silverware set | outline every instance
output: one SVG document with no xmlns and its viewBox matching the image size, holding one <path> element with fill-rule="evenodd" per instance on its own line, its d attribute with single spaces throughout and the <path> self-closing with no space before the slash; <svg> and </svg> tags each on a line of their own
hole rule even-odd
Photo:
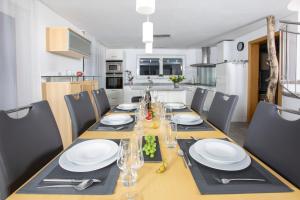
<svg viewBox="0 0 300 200">
<path fill-rule="evenodd" d="M 218 182 L 222 184 L 228 184 L 233 181 L 247 181 L 247 182 L 251 181 L 262 182 L 266 182 L 266 180 L 265 179 L 261 179 L 247 178 L 236 178 L 232 179 L 222 178 L 218 178 L 214 177 L 214 179 Z"/>
<path fill-rule="evenodd" d="M 102 181 L 98 179 L 61 179 L 44 179 L 43 182 L 52 183 L 69 183 L 67 184 L 60 184 L 41 186 L 36 187 L 39 188 L 72 188 L 78 191 L 81 191 L 86 189 L 93 185 L 95 183 L 99 183 Z"/>
<path fill-rule="evenodd" d="M 104 130 L 111 131 L 115 131 L 122 130 L 126 128 L 128 128 L 128 126 L 122 126 L 118 127 L 114 128 L 116 127 L 97 127 L 96 130 L 103 130 L 106 131 Z"/>
</svg>

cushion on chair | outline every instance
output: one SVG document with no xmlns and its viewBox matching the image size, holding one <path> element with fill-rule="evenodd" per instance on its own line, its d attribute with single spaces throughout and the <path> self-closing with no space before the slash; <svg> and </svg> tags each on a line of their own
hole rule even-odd
<svg viewBox="0 0 300 200">
<path fill-rule="evenodd" d="M 69 111 L 72 123 L 72 127 L 73 139 L 74 140 L 78 137 L 84 132 L 92 125 L 96 122 L 96 118 L 94 110 L 89 95 L 87 91 L 85 91 L 78 94 L 66 95 L 65 98 L 66 103 Z"/>
<path fill-rule="evenodd" d="M 280 174 L 299 188 L 300 188 L 300 161 L 299 157 L 300 147 L 300 120 L 294 121 L 289 121 L 284 119 L 280 116 L 276 105 L 264 102 L 260 102 L 257 107 L 248 129 L 244 147 L 250 152 L 256 156 L 261 160 Z"/>
<path fill-rule="evenodd" d="M 0 111 L 0 186 L 1 198 L 13 192 L 63 150 L 62 140 L 55 120 L 47 101 L 42 101 L 37 103 L 33 103 L 26 116 L 19 119 L 14 119 L 8 116 L 5 111 Z"/>
<path fill-rule="evenodd" d="M 230 128 L 232 117 L 238 101 L 238 96 L 236 95 L 231 95 L 229 96 L 224 94 L 220 92 L 216 92 L 212 103 L 209 111 L 207 115 L 207 120 L 210 122 L 219 129 L 225 133 L 228 133 Z"/>
</svg>

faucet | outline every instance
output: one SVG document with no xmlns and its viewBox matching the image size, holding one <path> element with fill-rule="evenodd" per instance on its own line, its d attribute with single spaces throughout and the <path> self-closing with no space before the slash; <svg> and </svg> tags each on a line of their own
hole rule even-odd
<svg viewBox="0 0 300 200">
<path fill-rule="evenodd" d="M 152 87 L 154 83 L 152 79 L 151 79 L 149 75 L 147 78 L 148 79 L 148 83 L 150 85 L 148 85 L 150 89 Z"/>
</svg>

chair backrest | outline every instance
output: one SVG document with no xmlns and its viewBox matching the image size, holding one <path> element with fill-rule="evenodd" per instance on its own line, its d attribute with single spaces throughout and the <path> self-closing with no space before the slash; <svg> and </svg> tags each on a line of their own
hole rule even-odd
<svg viewBox="0 0 300 200">
<path fill-rule="evenodd" d="M 244 147 L 250 152 L 256 156 L 265 163 L 280 174 L 299 188 L 300 188 L 300 161 L 299 157 L 300 147 L 300 120 L 294 121 L 289 121 L 284 119 L 280 116 L 276 105 L 264 102 L 260 102 L 257 107 L 247 131 L 246 139 Z"/>
<path fill-rule="evenodd" d="M 232 117 L 238 101 L 238 96 L 236 95 L 227 95 L 223 93 L 219 92 L 216 92 L 207 116 L 207 120 L 213 124 L 216 127 L 225 133 L 228 133 L 230 128 Z"/>
<path fill-rule="evenodd" d="M 89 95 L 87 91 L 85 91 L 78 94 L 74 94 L 68 95 L 65 96 L 65 100 L 69 111 L 72 123 L 72 136 L 73 140 L 74 140 L 90 127 L 92 125 L 96 122 L 95 112 L 94 111 L 91 100 L 90 101 Z"/>
<path fill-rule="evenodd" d="M 191 109 L 198 113 L 199 114 L 201 114 L 203 110 L 204 105 L 207 95 L 208 91 L 206 89 L 198 88 L 197 88 L 193 97 L 191 105 Z"/>
<path fill-rule="evenodd" d="M 98 116 L 101 117 L 107 113 L 111 108 L 109 101 L 104 88 L 100 88 L 100 89 L 92 91 L 95 103 L 96 103 L 97 110 L 98 112 Z"/>
<path fill-rule="evenodd" d="M 140 101 L 143 97 L 141 96 L 134 96 L 131 98 L 131 102 L 134 103 L 139 103 Z"/>
<path fill-rule="evenodd" d="M 61 137 L 55 120 L 47 101 L 42 101 L 37 103 L 33 103 L 29 108 L 27 115 L 19 119 L 13 119 L 4 111 L 0 111 L 0 190 L 2 199 L 16 190 L 39 170 L 63 150 Z"/>
</svg>

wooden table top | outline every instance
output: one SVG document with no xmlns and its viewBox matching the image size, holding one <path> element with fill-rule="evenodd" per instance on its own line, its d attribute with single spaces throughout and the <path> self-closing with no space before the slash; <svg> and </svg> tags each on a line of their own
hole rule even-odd
<svg viewBox="0 0 300 200">
<path fill-rule="evenodd" d="M 168 166 L 167 170 L 161 174 L 155 173 L 161 164 L 162 163 L 145 163 L 138 173 L 138 180 L 136 185 L 132 188 L 142 196 L 144 200 L 192 200 L 196 199 L 211 200 L 292 200 L 300 200 L 300 190 L 276 173 L 253 156 L 252 157 L 284 183 L 288 185 L 294 191 L 285 193 L 269 193 L 247 194 L 206 195 L 201 195 L 189 169 L 185 167 L 182 158 L 177 155 L 178 147 L 171 149 L 166 147 L 162 137 L 161 131 L 149 127 L 145 129 L 145 134 L 158 135 L 160 142 L 163 160 L 167 162 Z M 24 194 L 18 194 L 14 193 L 7 198 L 10 200 L 62 200 L 82 200 L 93 199 L 116 200 L 128 190 L 128 188 L 124 187 L 119 180 L 113 195 L 56 195 Z M 87 131 L 79 138 L 86 139 L 91 139 L 102 138 L 113 139 L 128 138 L 132 136 L 134 131 L 132 132 L 118 132 L 92 131 Z M 178 132 L 178 138 L 188 138 L 191 136 L 198 138 L 224 138 L 228 137 L 218 130 L 212 131 L 204 131 L 182 132 Z"/>
</svg>

